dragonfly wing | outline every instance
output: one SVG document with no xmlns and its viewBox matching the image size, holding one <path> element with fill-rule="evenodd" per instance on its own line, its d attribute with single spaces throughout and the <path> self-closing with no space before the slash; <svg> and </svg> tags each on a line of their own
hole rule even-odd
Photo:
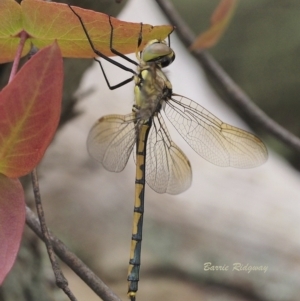
<svg viewBox="0 0 300 301">
<path fill-rule="evenodd" d="M 87 145 L 90 155 L 96 160 L 102 163 L 106 170 L 116 172 L 121 172 L 125 167 L 136 141 L 136 132 L 134 123 L 135 117 L 134 113 L 128 115 L 108 115 L 100 118 L 92 128 L 88 136 Z"/>
<path fill-rule="evenodd" d="M 252 134 L 223 122 L 198 104 L 189 99 L 179 95 L 174 94 L 165 104 L 165 113 L 167 117 L 176 129 L 193 149 L 201 156 L 212 163 L 221 166 L 230 166 L 240 168 L 249 168 L 259 166 L 267 160 L 268 155 L 267 150 L 264 144 L 259 138 Z"/>
<path fill-rule="evenodd" d="M 191 184 L 192 174 L 190 162 L 183 152 L 179 148 L 171 139 L 166 126 L 160 114 L 158 114 L 153 120 L 152 127 L 151 127 L 147 142 L 146 157 L 146 180 L 149 186 L 158 193 L 162 193 L 177 194 L 182 192 L 189 188 Z"/>
</svg>

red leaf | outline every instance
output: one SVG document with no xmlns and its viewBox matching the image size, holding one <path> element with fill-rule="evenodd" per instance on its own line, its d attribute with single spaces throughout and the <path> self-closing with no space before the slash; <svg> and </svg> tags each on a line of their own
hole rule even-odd
<svg viewBox="0 0 300 301">
<path fill-rule="evenodd" d="M 214 24 L 218 23 L 232 15 L 233 10 L 235 7 L 237 0 L 221 0 L 219 4 L 213 13 L 212 17 L 211 18 L 211 23 Z"/>
<path fill-rule="evenodd" d="M 63 74 L 63 67 L 60 51 L 56 43 L 43 49 L 31 58 L 16 75 L 12 82 L 3 89 L 0 93 L 0 172 L 9 177 L 15 178 L 26 174 L 32 170 L 42 158 L 45 151 L 52 139 L 59 121 L 61 106 Z"/>
<path fill-rule="evenodd" d="M 20 244 L 25 221 L 25 206 L 23 189 L 21 184 L 18 179 L 10 179 L 1 174 L 0 175 L 0 245 L 0 286 L 14 263 Z"/>
<path fill-rule="evenodd" d="M 190 47 L 190 50 L 203 49 L 211 48 L 213 46 L 217 43 L 223 34 L 229 23 L 233 15 L 237 2 L 237 0 L 221 0 L 218 7 L 215 10 L 211 18 L 211 27 L 200 35 L 197 38 Z"/>
</svg>

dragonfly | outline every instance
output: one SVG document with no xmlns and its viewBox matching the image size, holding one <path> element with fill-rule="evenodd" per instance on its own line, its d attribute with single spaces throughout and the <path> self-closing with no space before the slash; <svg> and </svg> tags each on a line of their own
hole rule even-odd
<svg viewBox="0 0 300 301">
<path fill-rule="evenodd" d="M 113 26 L 110 16 L 108 20 L 111 26 L 110 45 L 111 51 L 136 66 L 136 70 L 127 67 L 104 55 L 95 48 L 80 16 L 70 7 L 79 20 L 91 47 L 96 55 L 133 74 L 130 78 L 115 85 L 110 85 L 100 60 L 96 59 L 100 66 L 108 87 L 112 90 L 134 81 L 134 103 L 131 114 L 123 115 L 114 114 L 101 117 L 90 130 L 87 141 L 88 152 L 94 159 L 102 163 L 105 169 L 112 172 L 121 172 L 125 167 L 135 147 L 136 178 L 135 183 L 135 198 L 131 247 L 128 274 L 128 295 L 131 301 L 135 301 L 138 288 L 139 274 L 141 259 L 141 249 L 145 191 L 146 182 L 155 192 L 176 195 L 186 190 L 191 186 L 192 178 L 192 169 L 189 160 L 183 152 L 173 141 L 166 126 L 164 119 L 166 117 L 179 133 L 197 154 L 215 165 L 239 168 L 251 168 L 263 164 L 267 159 L 268 153 L 265 145 L 258 137 L 248 132 L 223 122 L 199 104 L 188 98 L 174 93 L 171 83 L 163 70 L 175 60 L 175 54 L 170 45 L 170 34 L 167 42 L 163 40 L 151 40 L 141 52 L 136 51 L 136 61 L 132 60 L 113 48 Z M 142 36 L 141 33 L 138 38 L 137 50 L 141 44 Z"/>
</svg>

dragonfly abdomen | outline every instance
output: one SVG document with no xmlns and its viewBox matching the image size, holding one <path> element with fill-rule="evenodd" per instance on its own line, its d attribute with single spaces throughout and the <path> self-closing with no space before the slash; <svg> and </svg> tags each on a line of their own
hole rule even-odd
<svg viewBox="0 0 300 301">
<path fill-rule="evenodd" d="M 128 279 L 128 295 L 131 300 L 135 300 L 135 296 L 138 289 L 139 274 L 141 259 L 142 228 L 143 226 L 144 202 L 145 187 L 146 161 L 146 146 L 147 140 L 151 125 L 151 119 L 139 125 L 139 132 L 137 137 L 136 156 L 136 170 L 135 193 L 134 214 L 133 218 L 133 222 L 130 257 L 127 281 Z"/>
</svg>

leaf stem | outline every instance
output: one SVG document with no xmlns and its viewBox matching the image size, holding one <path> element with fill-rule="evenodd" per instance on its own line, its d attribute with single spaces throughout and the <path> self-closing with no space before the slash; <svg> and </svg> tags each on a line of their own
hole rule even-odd
<svg viewBox="0 0 300 301">
<path fill-rule="evenodd" d="M 11 72 L 9 79 L 9 83 L 10 83 L 16 74 L 18 69 L 21 56 L 25 43 L 26 39 L 28 38 L 28 34 L 23 30 L 20 34 L 20 40 L 18 48 L 16 54 L 13 64 Z"/>
</svg>

